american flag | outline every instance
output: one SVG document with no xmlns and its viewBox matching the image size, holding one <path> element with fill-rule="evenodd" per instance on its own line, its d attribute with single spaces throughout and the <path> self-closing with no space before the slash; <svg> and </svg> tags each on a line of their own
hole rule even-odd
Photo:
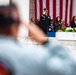
<svg viewBox="0 0 76 75">
<path fill-rule="evenodd" d="M 40 17 L 43 13 L 43 9 L 46 8 L 48 9 L 49 13 L 47 13 L 51 16 L 51 20 L 52 18 L 55 22 L 56 17 L 59 16 L 60 16 L 61 20 L 64 20 L 66 24 L 70 22 L 72 18 L 72 6 L 73 0 L 35 0 L 35 16 L 36 20 L 40 18 Z"/>
</svg>

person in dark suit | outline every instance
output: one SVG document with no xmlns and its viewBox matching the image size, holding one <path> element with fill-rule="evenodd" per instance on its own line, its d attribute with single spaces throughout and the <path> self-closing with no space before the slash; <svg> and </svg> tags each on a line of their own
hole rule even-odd
<svg viewBox="0 0 76 75">
<path fill-rule="evenodd" d="M 48 16 L 48 9 L 46 8 L 44 8 L 44 12 L 42 16 L 40 18 L 40 22 L 39 20 L 38 26 L 42 29 L 45 34 L 47 34 L 47 32 L 49 28 L 50 24 L 50 20 L 51 20 L 50 16 Z"/>
<path fill-rule="evenodd" d="M 71 23 L 70 22 L 70 26 L 73 28 L 76 27 L 76 16 L 74 16 Z"/>
<path fill-rule="evenodd" d="M 50 25 L 48 31 L 49 32 L 54 32 L 53 20 L 51 18 Z"/>
</svg>

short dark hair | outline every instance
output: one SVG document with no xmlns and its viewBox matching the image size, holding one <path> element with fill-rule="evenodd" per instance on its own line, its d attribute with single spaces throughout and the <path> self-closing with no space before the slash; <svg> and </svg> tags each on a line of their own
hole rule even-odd
<svg viewBox="0 0 76 75">
<path fill-rule="evenodd" d="M 49 9 L 45 8 L 44 7 L 44 11 Z"/>
<path fill-rule="evenodd" d="M 11 16 L 11 11 L 14 6 L 15 8 L 15 5 L 13 4 L 11 5 L 6 5 L 0 6 L 0 26 L 5 26 L 12 25 L 14 23 L 19 23 L 19 20 L 14 20 Z"/>
</svg>

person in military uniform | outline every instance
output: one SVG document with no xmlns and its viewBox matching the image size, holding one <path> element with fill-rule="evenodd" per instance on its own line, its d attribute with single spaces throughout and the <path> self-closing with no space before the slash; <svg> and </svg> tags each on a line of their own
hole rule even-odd
<svg viewBox="0 0 76 75">
<path fill-rule="evenodd" d="M 50 20 L 51 20 L 50 16 L 48 16 L 48 9 L 46 8 L 44 8 L 44 12 L 42 16 L 41 15 L 40 20 L 38 24 L 41 29 L 42 29 L 45 34 L 47 34 L 47 32 L 49 28 L 50 24 Z"/>
</svg>

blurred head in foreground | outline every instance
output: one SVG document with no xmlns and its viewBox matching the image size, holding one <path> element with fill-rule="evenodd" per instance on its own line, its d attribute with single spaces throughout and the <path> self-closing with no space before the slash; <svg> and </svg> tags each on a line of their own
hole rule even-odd
<svg viewBox="0 0 76 75">
<path fill-rule="evenodd" d="M 12 36 L 12 37 L 16 38 L 18 30 L 19 20 L 19 18 L 16 6 L 14 4 L 10 4 L 12 5 L 0 6 L 0 35 Z"/>
<path fill-rule="evenodd" d="M 32 27 L 32 25 L 29 27 L 28 27 L 34 36 L 36 40 L 40 42 L 40 41 L 45 43 L 42 44 L 44 45 L 39 48 L 35 46 L 33 47 L 28 48 L 28 45 L 23 51 L 23 48 L 19 45 L 16 43 L 12 41 L 0 39 L 0 73 L 2 75 L 76 75 L 76 65 L 69 57 L 67 53 L 63 47 L 59 44 L 57 42 L 53 43 L 51 41 L 51 43 L 46 40 L 43 40 L 43 38 L 45 35 L 35 26 Z M 20 24 L 19 17 L 16 6 L 14 5 L 10 5 L 8 6 L 0 6 L 0 35 L 6 36 L 10 36 L 16 39 L 18 30 L 19 22 Z M 7 72 L 8 69 L 9 68 L 9 69 L 11 73 Z M 1 67 L 4 70 L 6 71 L 2 71 L 1 69 Z M 3 74 L 5 72 L 8 74 Z M 40 37 L 40 33 L 42 34 Z M 4 64 L 2 62 L 3 60 Z M 7 65 L 6 67 L 5 65 L 6 65 Z M 7 66 L 8 66 L 8 68 L 7 68 Z M 2 72 L 2 74 L 1 73 Z"/>
<path fill-rule="evenodd" d="M 18 28 L 20 24 L 20 22 L 22 23 L 19 18 L 19 15 L 17 10 L 17 7 L 14 4 L 11 4 L 12 5 L 0 6 L 0 35 L 12 36 L 13 38 L 17 39 Z M 34 36 L 34 40 L 41 43 L 42 42 L 42 43 L 47 40 L 47 39 L 44 38 L 45 37 L 45 34 L 44 33 L 42 33 L 42 31 L 37 27 L 35 25 L 32 25 L 32 22 L 31 25 L 29 25 L 27 27 L 30 30 L 30 32 L 32 34 L 32 36 Z M 39 34 L 37 35 L 37 34 Z M 25 23 L 24 23 L 25 24 Z M 26 26 L 26 25 L 25 26 Z M 40 37 L 41 36 L 41 37 Z"/>
</svg>

